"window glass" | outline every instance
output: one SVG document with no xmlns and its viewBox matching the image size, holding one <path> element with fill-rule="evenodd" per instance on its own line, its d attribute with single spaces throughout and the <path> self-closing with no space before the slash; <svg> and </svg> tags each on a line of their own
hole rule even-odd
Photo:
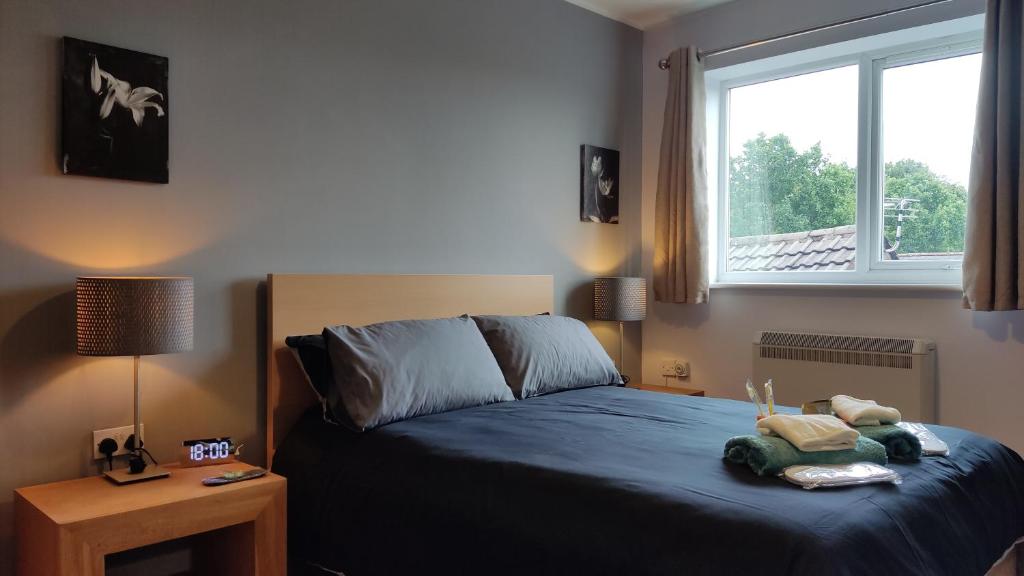
<svg viewBox="0 0 1024 576">
<path fill-rule="evenodd" d="M 882 156 L 884 164 L 882 212 L 884 224 L 880 243 L 882 261 L 916 261 L 962 259 L 967 206 L 966 189 L 969 175 L 974 123 L 981 64 L 981 54 L 971 54 L 883 69 L 881 98 L 882 118 Z"/>
<path fill-rule="evenodd" d="M 728 163 L 727 271 L 760 272 L 847 270 L 855 269 L 857 188 L 856 177 L 858 135 L 858 66 L 851 65 L 733 88 L 728 92 Z"/>
</svg>

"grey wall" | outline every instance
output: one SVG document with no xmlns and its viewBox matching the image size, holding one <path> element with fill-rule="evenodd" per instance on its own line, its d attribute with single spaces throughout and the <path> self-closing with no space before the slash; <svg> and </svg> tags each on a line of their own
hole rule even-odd
<svg viewBox="0 0 1024 576">
<path fill-rule="evenodd" d="M 944 292 L 816 288 L 781 290 L 744 289 L 713 289 L 709 306 L 654 305 L 643 328 L 643 364 L 645 375 L 656 375 L 662 358 L 688 358 L 692 364 L 692 384 L 716 396 L 744 398 L 742 384 L 751 371 L 751 345 L 756 331 L 771 328 L 929 337 L 937 340 L 939 363 L 938 416 L 943 423 L 969 428 L 992 436 L 1020 451 L 1024 451 L 1024 422 L 1018 410 L 1024 403 L 1024 313 L 974 313 L 961 309 L 959 292 Z M 644 81 L 643 212 L 644 231 L 641 240 L 646 274 L 650 274 L 658 151 L 667 75 L 656 68 L 656 61 L 678 45 L 694 44 L 707 50 L 917 2 L 909 0 L 862 0 L 856 3 L 842 0 L 739 0 L 671 21 L 645 33 L 643 68 Z M 951 3 L 774 45 L 708 61 L 709 68 L 794 50 L 984 12 L 983 0 L 956 0 Z"/>
<path fill-rule="evenodd" d="M 130 360 L 80 358 L 73 355 L 73 278 L 82 274 L 184 274 L 196 277 L 196 351 L 143 359 L 142 378 L 147 439 L 158 458 L 173 459 L 180 439 L 229 433 L 247 443 L 247 459 L 262 463 L 262 305 L 259 283 L 268 272 L 415 273 L 554 273 L 558 311 L 586 318 L 590 313 L 590 279 L 599 273 L 639 273 L 638 246 L 626 239 L 639 236 L 641 32 L 558 0 L 454 0 L 156 1 L 0 0 L 0 437 L 9 443 L 0 473 L 0 574 L 9 574 L 12 551 L 11 490 L 20 486 L 96 473 L 90 458 L 91 430 L 131 422 Z M 60 37 L 67 35 L 170 57 L 171 184 L 153 185 L 59 175 Z M 578 145 L 585 143 L 621 148 L 624 201 L 620 226 L 578 223 Z M 614 326 L 594 325 L 607 346 L 615 347 Z M 637 364 L 639 328 L 633 329 L 628 366 Z"/>
</svg>

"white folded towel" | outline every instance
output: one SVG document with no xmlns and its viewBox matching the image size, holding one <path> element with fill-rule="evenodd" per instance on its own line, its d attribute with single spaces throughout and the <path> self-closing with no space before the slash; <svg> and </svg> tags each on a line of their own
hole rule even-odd
<svg viewBox="0 0 1024 576">
<path fill-rule="evenodd" d="M 776 414 L 760 420 L 757 424 L 757 431 L 763 435 L 774 435 L 779 436 L 791 443 L 798 449 L 805 452 L 855 449 L 859 433 L 834 416 L 817 414 L 811 415 L 790 415 Z"/>
<path fill-rule="evenodd" d="M 896 408 L 881 406 L 872 400 L 863 400 L 844 395 L 838 395 L 831 398 L 831 407 L 837 416 L 851 425 L 858 426 L 889 424 L 895 424 L 901 421 L 901 414 Z"/>
</svg>

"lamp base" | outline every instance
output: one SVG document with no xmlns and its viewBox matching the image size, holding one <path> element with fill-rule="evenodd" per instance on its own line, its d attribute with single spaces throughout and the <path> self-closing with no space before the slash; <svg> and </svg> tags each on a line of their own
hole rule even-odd
<svg viewBox="0 0 1024 576">
<path fill-rule="evenodd" d="M 170 473 L 168 470 L 155 465 L 146 466 L 144 470 L 138 473 L 133 473 L 127 468 L 113 470 L 103 473 L 108 479 L 116 484 L 121 485 L 169 477 Z"/>
</svg>

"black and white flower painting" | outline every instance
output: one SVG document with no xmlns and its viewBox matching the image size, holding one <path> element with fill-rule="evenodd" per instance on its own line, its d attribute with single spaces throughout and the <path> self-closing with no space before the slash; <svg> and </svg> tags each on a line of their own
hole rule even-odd
<svg viewBox="0 0 1024 576">
<path fill-rule="evenodd" d="M 64 47 L 62 113 L 62 160 L 64 173 L 164 183 L 168 183 L 168 62 L 167 58 L 65 37 L 63 41 Z"/>
<path fill-rule="evenodd" d="M 582 145 L 581 150 L 581 222 L 619 223 L 619 151 L 588 145 Z"/>
</svg>

